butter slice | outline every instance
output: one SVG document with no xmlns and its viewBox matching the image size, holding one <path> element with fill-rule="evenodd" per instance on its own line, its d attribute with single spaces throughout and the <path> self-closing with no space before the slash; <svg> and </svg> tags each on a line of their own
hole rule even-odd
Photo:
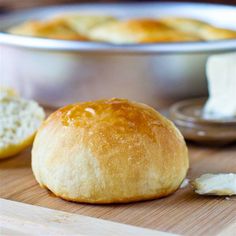
<svg viewBox="0 0 236 236">
<path fill-rule="evenodd" d="M 220 174 L 205 174 L 201 176 L 195 180 L 191 182 L 195 190 L 195 192 L 201 195 L 210 195 L 225 196 L 229 196 L 236 195 L 236 174 L 232 173 L 222 174 L 224 173 Z"/>
<path fill-rule="evenodd" d="M 236 53 L 229 53 L 227 54 L 215 55 L 210 57 L 207 62 L 206 72 L 207 74 L 208 84 L 209 98 L 204 107 L 203 112 L 203 118 L 218 119 L 231 118 L 236 117 Z"/>
</svg>

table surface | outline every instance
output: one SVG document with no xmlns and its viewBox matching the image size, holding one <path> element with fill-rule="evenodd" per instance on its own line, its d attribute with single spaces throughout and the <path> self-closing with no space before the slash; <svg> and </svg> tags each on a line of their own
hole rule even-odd
<svg viewBox="0 0 236 236">
<path fill-rule="evenodd" d="M 94 205 L 73 203 L 62 200 L 56 197 L 48 191 L 39 187 L 33 176 L 31 169 L 30 147 L 27 150 L 14 157 L 0 161 L 0 197 L 7 199 L 69 212 L 113 221 L 142 227 L 175 233 L 179 234 L 190 235 L 214 234 L 222 232 L 227 232 L 228 228 L 236 230 L 236 197 L 229 198 L 221 197 L 199 196 L 192 191 L 191 186 L 180 189 L 171 196 L 157 200 L 128 204 L 104 205 Z M 195 178 L 202 174 L 207 173 L 232 172 L 236 173 L 236 144 L 223 147 L 207 147 L 188 143 L 190 162 L 190 167 L 188 175 L 189 180 Z"/>
</svg>

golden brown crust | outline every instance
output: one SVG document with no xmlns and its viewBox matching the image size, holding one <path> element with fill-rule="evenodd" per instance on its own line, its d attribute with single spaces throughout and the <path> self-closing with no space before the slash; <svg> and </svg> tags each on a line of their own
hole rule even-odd
<svg viewBox="0 0 236 236">
<path fill-rule="evenodd" d="M 23 24 L 17 27 L 12 28 L 9 32 L 19 35 L 24 35 L 49 38 L 55 39 L 72 40 L 80 40 L 84 41 L 89 39 L 79 34 L 70 28 L 70 27 L 67 22 L 62 19 L 53 19 L 55 20 L 47 21 L 30 21 Z"/>
<path fill-rule="evenodd" d="M 202 39 L 203 40 L 212 40 L 231 39 L 236 38 L 236 31 L 215 27 L 203 21 L 188 18 L 172 17 L 168 17 L 160 19 L 161 22 L 167 25 L 183 32 L 188 32 Z"/>
<path fill-rule="evenodd" d="M 41 188 L 44 188 L 51 192 L 55 196 L 67 201 L 78 203 L 97 204 L 117 204 L 124 203 L 124 204 L 128 203 L 144 201 L 153 200 L 165 197 L 169 195 L 174 193 L 178 188 L 174 191 L 168 192 L 163 189 L 161 194 L 159 193 L 160 194 L 141 196 L 137 196 L 133 197 L 116 199 L 96 200 L 84 198 L 69 198 L 66 196 L 59 195 L 53 192 L 46 186 L 41 186 Z"/>
<path fill-rule="evenodd" d="M 52 114 L 43 125 L 37 135 L 32 149 L 32 165 L 35 176 L 41 186 L 45 186 L 58 196 L 68 200 L 91 203 L 106 203 L 140 201 L 165 196 L 175 191 L 184 179 L 188 168 L 188 158 L 187 149 L 182 136 L 172 123 L 148 106 L 122 99 L 110 99 L 76 104 L 67 106 Z"/>
<path fill-rule="evenodd" d="M 146 43 L 165 42 L 188 41 L 198 41 L 200 38 L 185 32 L 178 31 L 166 25 L 161 22 L 154 19 L 130 19 L 128 20 L 118 21 L 107 24 L 102 25 L 95 28 L 90 32 L 89 36 L 94 40 L 102 41 L 106 41 L 114 43 Z"/>
<path fill-rule="evenodd" d="M 58 19 L 60 19 L 64 21 L 76 32 L 81 35 L 88 36 L 89 33 L 91 29 L 99 25 L 102 25 L 111 22 L 117 21 L 117 19 L 115 17 L 107 15 L 102 15 L 82 14 L 74 14 L 70 13 L 72 14 L 65 14 L 55 17 L 56 21 Z"/>
<path fill-rule="evenodd" d="M 76 40 L 86 40 L 101 41 L 115 43 L 145 43 L 168 42 L 181 42 L 190 41 L 213 40 L 229 39 L 236 38 L 236 31 L 214 27 L 206 22 L 194 19 L 177 17 L 164 17 L 159 19 L 151 18 L 138 18 L 121 20 L 108 15 L 75 14 L 63 14 L 45 21 L 30 21 L 18 26 L 11 28 L 8 32 L 15 34 L 59 39 Z"/>
<path fill-rule="evenodd" d="M 231 30 L 227 29 L 220 28 L 214 27 L 209 25 L 202 28 L 199 33 L 204 40 L 217 40 L 232 39 L 236 39 L 236 31 Z"/>
<path fill-rule="evenodd" d="M 11 157 L 21 152 L 27 148 L 28 146 L 32 145 L 35 135 L 35 133 L 28 137 L 20 143 L 16 144 L 9 145 L 9 146 L 5 148 L 1 148 L 0 151 L 0 160 L 3 159 Z"/>
<path fill-rule="evenodd" d="M 198 34 L 199 29 L 200 29 L 205 26 L 207 26 L 209 25 L 205 22 L 199 20 L 187 18 L 175 17 L 164 17 L 158 20 L 164 24 L 168 26 L 180 31 L 192 33 L 196 35 Z"/>
</svg>

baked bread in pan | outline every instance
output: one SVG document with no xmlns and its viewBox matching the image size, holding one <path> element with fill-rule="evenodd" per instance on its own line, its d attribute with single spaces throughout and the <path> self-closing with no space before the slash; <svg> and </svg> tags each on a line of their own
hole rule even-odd
<svg viewBox="0 0 236 236">
<path fill-rule="evenodd" d="M 59 19 L 64 20 L 73 30 L 79 34 L 84 34 L 82 35 L 88 36 L 89 33 L 91 29 L 95 28 L 97 26 L 116 21 L 118 21 L 119 20 L 112 16 L 103 15 L 79 14 L 71 14 L 73 13 L 70 14 L 60 15 L 55 18 Z"/>
<path fill-rule="evenodd" d="M 169 26 L 181 31 L 190 33 L 202 39 L 203 40 L 212 40 L 231 39 L 236 38 L 236 31 L 215 27 L 205 22 L 199 20 L 186 18 L 172 17 L 168 17 L 160 19 L 161 22 Z"/>
<path fill-rule="evenodd" d="M 232 39 L 236 39 L 236 31 L 220 28 L 213 27 L 209 25 L 204 27 L 200 30 L 199 34 L 203 39 L 207 41 L 212 40 L 217 40 Z"/>
<path fill-rule="evenodd" d="M 70 13 L 62 15 L 58 15 L 43 21 L 29 21 L 17 26 L 12 27 L 9 31 L 12 34 L 59 39 L 63 39 L 84 41 L 100 41 L 118 44 L 139 43 L 152 43 L 163 42 L 165 43 L 172 42 L 201 41 L 231 39 L 236 38 L 236 31 L 216 27 L 207 23 L 207 22 L 189 18 L 177 17 L 169 17 L 155 18 L 153 17 L 149 19 L 142 18 L 124 19 L 120 19 L 107 15 L 85 14 Z"/>
<path fill-rule="evenodd" d="M 92 40 L 103 41 L 114 43 L 146 43 L 165 42 L 188 41 L 197 41 L 202 39 L 190 33 L 186 33 L 181 31 L 176 30 L 154 19 L 132 19 L 130 20 L 126 20 L 113 22 L 96 27 L 90 31 L 89 36 Z"/>
<path fill-rule="evenodd" d="M 21 25 L 14 27 L 9 30 L 10 33 L 18 35 L 22 35 L 38 37 L 49 38 L 53 39 L 70 40 L 78 40 L 82 41 L 87 40 L 89 39 L 83 35 L 79 34 L 73 29 L 70 26 L 64 19 L 52 19 L 54 20 L 44 21 L 32 21 L 26 22 Z"/>
<path fill-rule="evenodd" d="M 109 99 L 75 104 L 66 106 L 51 114 L 38 131 L 32 148 L 32 169 L 38 183 L 51 191 L 56 195 L 64 199 L 77 202 L 96 203 L 121 203 L 153 199 L 166 196 L 176 191 L 185 177 L 189 166 L 188 153 L 184 139 L 172 122 L 147 105 L 123 99 Z"/>
</svg>

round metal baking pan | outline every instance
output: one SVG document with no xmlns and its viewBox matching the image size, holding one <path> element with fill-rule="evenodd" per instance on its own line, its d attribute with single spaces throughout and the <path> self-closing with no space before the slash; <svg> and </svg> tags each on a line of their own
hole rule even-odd
<svg viewBox="0 0 236 236">
<path fill-rule="evenodd" d="M 31 19 L 43 19 L 53 15 L 68 12 L 88 12 L 112 15 L 122 18 L 133 17 L 160 17 L 168 15 L 181 16 L 200 19 L 208 21 L 213 24 L 223 27 L 234 29 L 236 29 L 236 8 L 232 6 L 209 4 L 181 3 L 138 3 L 132 4 L 82 4 L 50 7 L 24 11 L 4 16 L 0 18 L 1 23 L 0 30 L 0 43 L 9 45 L 48 50 L 77 51 L 96 52 L 147 53 L 170 53 L 207 52 L 212 51 L 219 52 L 223 50 L 236 50 L 236 40 L 226 40 L 201 42 L 167 43 L 141 44 L 121 44 L 119 45 L 107 43 L 70 41 L 49 39 L 29 37 L 19 36 L 10 34 L 3 32 L 11 26 L 19 24 L 19 21 L 23 21 Z"/>
<path fill-rule="evenodd" d="M 6 33 L 7 28 L 32 19 L 43 19 L 62 13 L 71 12 L 114 15 L 121 18 L 179 16 L 200 19 L 220 27 L 236 29 L 236 7 L 221 5 L 186 3 L 138 3 L 128 4 L 81 4 L 40 8 L 8 14 L 0 17 L 0 58 L 1 84 L 12 87 L 18 90 L 23 97 L 36 99 L 41 104 L 52 106 L 60 106 L 78 101 L 115 97 L 122 97 L 143 102 L 158 108 L 164 104 L 185 98 L 207 95 L 207 84 L 205 76 L 205 67 L 208 57 L 212 55 L 236 51 L 236 40 L 231 40 L 187 43 L 169 43 L 117 45 L 106 43 L 68 41 L 18 36 Z"/>
</svg>

